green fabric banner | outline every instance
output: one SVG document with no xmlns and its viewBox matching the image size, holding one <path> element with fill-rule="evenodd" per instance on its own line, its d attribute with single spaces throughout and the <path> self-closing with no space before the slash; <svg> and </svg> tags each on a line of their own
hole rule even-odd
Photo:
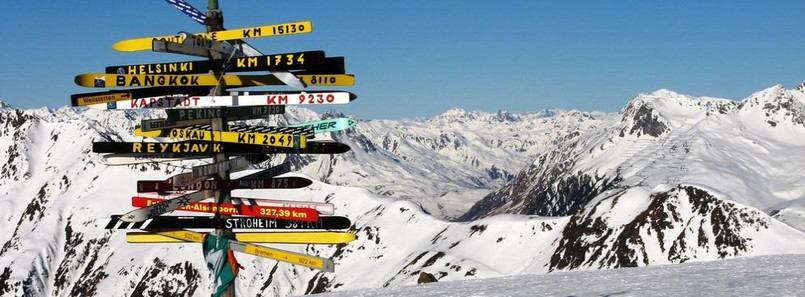
<svg viewBox="0 0 805 297">
<path fill-rule="evenodd" d="M 203 244 L 203 250 L 205 259 L 208 267 L 211 271 L 214 277 L 212 297 L 217 297 L 224 293 L 230 285 L 232 285 L 239 272 L 239 265 L 236 260 L 232 251 L 229 246 L 230 241 L 229 239 L 208 234 L 205 237 Z"/>
</svg>

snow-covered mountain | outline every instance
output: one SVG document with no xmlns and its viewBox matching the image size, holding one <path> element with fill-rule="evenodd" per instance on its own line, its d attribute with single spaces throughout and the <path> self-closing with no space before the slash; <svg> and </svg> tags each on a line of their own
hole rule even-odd
<svg viewBox="0 0 805 297">
<path fill-rule="evenodd" d="M 634 187 L 649 189 L 659 186 L 687 185 L 721 193 L 720 198 L 767 211 L 794 216 L 796 207 L 805 199 L 805 153 L 805 113 L 805 87 L 788 90 L 779 85 L 756 93 L 742 101 L 680 95 L 667 90 L 638 95 L 622 110 L 620 119 L 606 123 L 574 140 L 565 142 L 543 153 L 510 183 L 479 201 L 463 218 L 468 219 L 484 217 L 500 213 L 514 213 L 552 216 L 572 215 L 596 197 L 612 189 L 619 193 Z"/>
<path fill-rule="evenodd" d="M 805 253 L 805 233 L 780 221 L 795 222 L 801 214 L 803 159 L 790 152 L 805 151 L 802 121 L 803 91 L 774 87 L 740 102 L 683 96 L 664 90 L 638 96 L 618 115 L 561 111 L 526 114 L 491 114 L 453 110 L 429 120 L 365 121 L 352 131 L 331 136 L 352 146 L 352 152 L 336 156 L 291 156 L 298 172 L 319 181 L 302 190 L 259 190 L 235 192 L 239 196 L 333 202 L 337 213 L 351 218 L 358 240 L 342 246 L 278 245 L 283 249 L 334 258 L 336 273 L 324 273 L 245 255 L 237 255 L 244 268 L 237 282 L 238 294 L 252 296 L 289 295 L 416 284 L 420 282 L 470 279 L 565 270 L 629 267 L 787 253 Z M 211 282 L 199 247 L 192 244 L 126 244 L 123 231 L 102 231 L 109 214 L 127 212 L 136 180 L 165 178 L 201 161 L 184 161 L 176 164 L 109 167 L 96 164 L 89 144 L 96 139 L 137 141 L 129 132 L 140 117 L 156 117 L 158 113 L 118 113 L 45 109 L 24 111 L 0 107 L 0 158 L 8 160 L 0 174 L 0 266 L 0 295 L 164 295 L 168 296 L 209 295 Z M 278 121 L 302 121 L 319 117 L 309 110 L 296 109 Z M 468 222 L 448 222 L 439 218 L 454 215 L 500 185 L 462 217 Z"/>
<path fill-rule="evenodd" d="M 447 218 L 455 217 L 467 211 L 472 204 L 493 190 L 498 188 L 513 178 L 514 174 L 532 161 L 534 156 L 552 145 L 567 134 L 579 134 L 613 118 L 613 114 L 552 110 L 521 114 L 514 114 L 503 111 L 495 113 L 469 112 L 455 108 L 435 117 L 424 120 L 372 120 L 363 122 L 354 129 L 334 135 L 335 140 L 349 144 L 354 150 L 350 153 L 327 158 L 306 157 L 301 172 L 331 184 L 363 187 L 381 195 L 412 201 L 420 205 L 428 212 L 438 217 Z M 326 117 L 338 115 L 330 112 Z M 317 117 L 312 113 L 306 118 Z"/>
</svg>

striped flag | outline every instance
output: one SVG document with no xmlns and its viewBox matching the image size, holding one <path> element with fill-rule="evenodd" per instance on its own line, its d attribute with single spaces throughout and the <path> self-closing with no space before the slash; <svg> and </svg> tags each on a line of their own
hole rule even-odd
<svg viewBox="0 0 805 297">
<path fill-rule="evenodd" d="M 182 12 L 189 16 L 194 20 L 203 25 L 205 24 L 204 19 L 205 21 L 205 15 L 198 10 L 187 3 L 183 0 L 164 0 Z"/>
</svg>

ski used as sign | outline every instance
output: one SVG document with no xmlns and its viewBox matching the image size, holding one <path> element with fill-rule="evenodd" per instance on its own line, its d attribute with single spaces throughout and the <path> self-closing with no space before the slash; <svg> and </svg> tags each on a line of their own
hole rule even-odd
<svg viewBox="0 0 805 297">
<path fill-rule="evenodd" d="M 234 158 L 220 162 L 193 167 L 193 171 L 178 174 L 166 179 L 166 182 L 176 186 L 185 186 L 212 177 L 220 172 L 226 171 L 235 172 L 246 169 L 251 165 L 262 162 L 268 159 L 269 157 L 265 155 L 251 155 L 247 156 Z"/>
<path fill-rule="evenodd" d="M 145 207 L 134 210 L 120 216 L 119 220 L 126 222 L 141 222 L 146 220 L 172 211 L 192 203 L 213 197 L 215 195 L 213 191 L 198 191 L 167 200 Z"/>
<path fill-rule="evenodd" d="M 103 106 L 104 110 L 107 103 L 121 101 L 130 101 L 139 98 L 147 98 L 157 96 L 162 96 L 171 94 L 194 95 L 201 95 L 209 93 L 209 88 L 199 87 L 150 87 L 148 88 L 142 88 L 126 90 L 111 91 L 75 94 L 71 95 L 71 106 L 90 106 L 95 109 L 95 106 Z"/>
<path fill-rule="evenodd" d="M 86 105 L 94 109 L 108 109 L 112 110 L 166 108 L 210 107 L 223 106 L 254 106 L 277 105 L 313 105 L 348 104 L 357 97 L 349 92 L 337 91 L 313 91 L 309 92 L 289 92 L 245 93 L 241 95 L 207 96 L 163 96 L 142 98 L 97 104 Z"/>
<path fill-rule="evenodd" d="M 307 138 L 313 138 L 315 135 L 314 130 L 308 127 L 284 127 L 262 126 L 234 125 L 228 126 L 229 132 L 265 133 L 276 134 L 296 134 L 303 135 Z M 140 127 L 135 127 L 135 136 L 146 137 L 169 137 L 170 129 L 152 131 L 144 132 Z M 207 124 L 195 125 L 184 127 L 181 129 L 212 131 L 211 125 Z"/>
<path fill-rule="evenodd" d="M 231 107 L 197 108 L 185 108 L 176 110 L 172 109 L 166 110 L 168 114 L 169 119 L 143 119 L 139 128 L 141 132 L 149 132 L 167 129 L 209 124 L 213 118 L 224 118 L 228 121 L 243 120 L 259 118 L 265 118 L 267 115 L 274 114 L 284 113 L 284 105 L 273 105 L 271 106 L 253 106 Z M 297 130 L 306 132 L 310 130 L 310 135 L 304 134 L 309 137 L 313 137 L 313 130 L 302 128 Z M 149 134 L 144 134 L 139 136 L 156 137 L 162 137 Z M 248 132 L 259 132 L 266 133 L 269 131 L 255 131 Z M 285 131 L 292 131 L 292 129 L 288 129 Z M 201 130 L 210 130 L 206 128 Z M 160 132 L 155 133 L 160 134 Z"/>
<path fill-rule="evenodd" d="M 159 216 L 151 218 L 138 222 L 129 222 L 121 220 L 121 215 L 112 215 L 110 221 L 105 227 L 105 229 L 140 229 L 144 230 L 159 229 L 175 229 L 179 228 L 202 229 L 214 229 L 218 228 L 241 229 L 327 229 L 337 230 L 350 228 L 352 223 L 348 218 L 340 216 L 319 216 L 319 220 L 315 222 L 306 222 L 290 220 L 248 217 L 232 217 L 219 220 L 212 216 Z"/>
<path fill-rule="evenodd" d="M 191 154 L 176 153 L 154 154 L 144 154 L 122 153 L 113 153 L 104 155 L 98 160 L 99 163 L 108 166 L 113 166 L 132 165 L 154 163 L 160 163 L 180 161 L 194 159 L 209 158 L 210 154 Z"/>
<path fill-rule="evenodd" d="M 137 190 L 139 193 L 150 192 L 182 191 L 194 191 L 213 190 L 228 189 L 232 190 L 239 189 L 296 189 L 306 187 L 313 183 L 309 179 L 301 177 L 283 177 L 279 178 L 262 178 L 248 179 L 226 180 L 206 180 L 183 186 L 173 185 L 162 180 L 145 180 L 137 181 Z"/>
<path fill-rule="evenodd" d="M 334 272 L 334 263 L 329 259 L 322 258 L 271 248 L 264 247 L 235 241 L 230 241 L 230 247 L 233 251 L 240 252 L 267 258 L 320 270 L 326 272 Z"/>
<path fill-rule="evenodd" d="M 251 165 L 263 162 L 269 159 L 269 157 L 265 155 L 250 155 L 236 158 L 232 158 L 224 161 L 203 165 L 193 167 L 191 172 L 188 172 L 192 178 L 201 178 L 211 176 L 223 172 L 236 172 L 247 169 Z M 178 185 L 175 182 L 174 185 Z"/>
<path fill-rule="evenodd" d="M 190 108 L 170 109 L 166 110 L 167 119 L 171 121 L 179 121 L 199 119 L 206 119 L 223 118 L 229 121 L 264 118 L 270 115 L 281 114 L 285 113 L 285 105 L 260 105 L 258 106 L 213 107 L 203 108 Z"/>
<path fill-rule="evenodd" d="M 207 48 L 196 46 L 188 45 L 184 43 L 180 43 L 172 42 L 164 40 L 152 40 L 152 51 L 157 52 L 169 53 L 187 55 L 195 56 L 200 57 L 211 57 L 210 50 Z M 186 41 L 188 39 L 183 39 Z"/>
<path fill-rule="evenodd" d="M 261 206 L 286 207 L 293 208 L 308 208 L 313 209 L 323 215 L 330 215 L 334 214 L 335 206 L 331 203 L 300 201 L 279 200 L 265 199 L 247 198 L 231 197 L 233 204 L 238 205 Z"/>
<path fill-rule="evenodd" d="M 357 119 L 345 118 L 335 118 L 331 119 L 328 119 L 316 121 L 288 125 L 288 127 L 303 127 L 312 128 L 316 134 L 330 132 L 334 132 L 348 129 L 353 127 L 357 125 L 359 121 Z"/>
<path fill-rule="evenodd" d="M 170 121 L 166 119 L 143 119 L 139 128 L 142 132 L 160 131 L 163 129 L 179 128 L 197 125 L 210 124 L 211 120 L 209 119 L 184 120 L 182 121 Z"/>
<path fill-rule="evenodd" d="M 232 251 L 245 253 L 270 259 L 316 269 L 328 272 L 334 272 L 334 265 L 332 260 L 314 256 L 254 245 L 233 240 L 229 240 L 229 247 Z M 216 238 L 216 236 L 211 234 L 205 234 L 184 230 L 172 230 L 159 232 L 155 234 L 188 242 L 202 243 L 209 237 Z"/>
<path fill-rule="evenodd" d="M 220 41 L 225 40 L 232 40 L 287 35 L 309 33 L 312 31 L 312 23 L 307 21 L 296 22 L 273 25 L 243 28 L 212 32 L 208 33 L 199 33 L 193 34 L 207 39 Z M 182 36 L 178 34 L 172 35 L 140 38 L 124 40 L 113 44 L 113 49 L 120 51 L 135 51 L 150 50 L 152 46 L 152 40 L 163 40 L 175 42 L 183 42 Z"/>
<path fill-rule="evenodd" d="M 240 87 L 274 85 L 284 85 L 285 83 L 273 75 L 222 75 L 218 76 L 210 74 L 180 74 L 176 75 L 146 74 L 133 75 L 129 74 L 114 74 L 91 73 L 77 75 L 73 81 L 79 86 L 101 88 L 168 86 L 215 86 L 224 85 L 228 87 Z M 304 74 L 297 77 L 310 86 L 352 86 L 356 82 L 353 74 Z"/>
<path fill-rule="evenodd" d="M 247 72 L 281 70 L 306 70 L 329 69 L 341 62 L 343 65 L 343 58 L 325 58 L 325 51 L 307 51 L 303 52 L 280 53 L 250 57 L 242 57 L 234 58 L 228 62 L 220 60 L 206 60 L 144 64 L 109 66 L 105 68 L 105 74 L 130 74 L 134 75 L 145 74 L 184 74 L 207 73 L 211 70 L 218 69 L 228 72 Z M 318 72 L 324 74 L 331 74 L 327 73 Z"/>
<path fill-rule="evenodd" d="M 346 232 L 324 232 L 314 231 L 312 232 L 256 232 L 234 233 L 235 240 L 243 242 L 254 243 L 293 244 L 339 244 L 352 242 L 358 238 L 354 234 Z M 126 236 L 127 243 L 187 243 L 188 241 L 181 240 L 171 237 L 149 232 L 129 232 Z M 189 242 L 198 242 L 191 239 Z"/>
<path fill-rule="evenodd" d="M 277 176 L 291 171 L 291 167 L 289 162 L 287 162 L 268 168 L 262 169 L 258 171 L 242 177 L 240 177 L 244 179 L 257 178 L 269 178 Z"/>
<path fill-rule="evenodd" d="M 179 34 L 184 41 L 180 43 L 164 40 L 152 40 L 152 50 L 155 52 L 161 52 L 196 56 L 201 57 L 212 57 L 211 51 L 217 52 L 227 56 L 244 57 L 245 55 L 241 53 L 233 46 L 226 42 L 216 41 L 197 36 L 184 32 L 180 32 Z"/>
<path fill-rule="evenodd" d="M 234 143 L 267 146 L 286 148 L 306 148 L 307 138 L 303 135 L 276 133 L 262 133 L 240 132 L 197 130 L 182 128 L 175 128 L 170 130 L 165 137 L 180 140 L 198 140 L 216 142 Z"/>
<path fill-rule="evenodd" d="M 232 251 L 249 254 L 270 259 L 320 270 L 327 272 L 334 272 L 334 265 L 332 260 L 278 249 L 264 247 L 228 239 L 229 247 Z M 211 234 L 203 234 L 185 230 L 173 230 L 169 231 L 158 232 L 157 234 L 189 242 L 202 242 L 206 240 L 212 240 L 217 241 L 216 236 Z"/>
<path fill-rule="evenodd" d="M 93 142 L 93 152 L 98 153 L 117 153 L 136 154 L 142 157 L 152 154 L 156 156 L 163 156 L 167 153 L 176 154 L 173 156 L 179 156 L 183 154 L 190 155 L 225 153 L 231 155 L 268 154 L 338 154 L 350 151 L 350 147 L 346 144 L 335 142 L 317 142 L 313 141 L 307 142 L 305 148 L 288 148 L 258 145 L 231 143 L 218 143 L 191 141 L 184 141 L 180 142 L 170 142 L 166 143 L 152 142 Z"/>
<path fill-rule="evenodd" d="M 223 204 L 207 202 L 195 202 L 176 210 L 181 211 L 211 213 L 218 213 L 222 215 L 238 215 L 256 217 L 305 221 L 314 222 L 318 220 L 319 213 L 315 209 L 265 206 L 253 206 L 243 205 Z M 146 207 L 164 201 L 164 199 L 141 197 L 132 197 L 132 206 L 137 207 Z"/>
</svg>

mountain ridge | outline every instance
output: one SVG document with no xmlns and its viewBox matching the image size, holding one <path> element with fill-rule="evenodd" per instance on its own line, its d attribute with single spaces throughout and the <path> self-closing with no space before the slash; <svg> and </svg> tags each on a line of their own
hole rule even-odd
<svg viewBox="0 0 805 297">
<path fill-rule="evenodd" d="M 260 296 L 301 294 L 416 284 L 421 277 L 445 281 L 570 270 L 587 270 L 704 261 L 773 254 L 805 253 L 805 232 L 796 228 L 804 189 L 798 170 L 805 161 L 786 152 L 801 150 L 799 115 L 800 89 L 758 93 L 757 103 L 739 109 L 737 104 L 707 99 L 698 104 L 675 93 L 637 95 L 648 102 L 625 107 L 622 114 L 555 111 L 532 115 L 451 111 L 447 116 L 433 120 L 368 120 L 351 130 L 328 136 L 352 146 L 353 152 L 337 156 L 290 156 L 298 176 L 309 176 L 315 183 L 303 190 L 275 190 L 235 191 L 235 196 L 335 203 L 336 214 L 349 217 L 358 240 L 346 245 L 279 245 L 275 247 L 334 259 L 337 272 L 330 274 L 244 255 L 237 256 L 244 268 L 237 282 L 238 294 Z M 77 296 L 151 294 L 170 296 L 209 295 L 211 283 L 200 249 L 194 244 L 126 244 L 123 230 L 102 230 L 109 215 L 129 211 L 128 198 L 136 193 L 133 180 L 165 178 L 205 161 L 108 167 L 97 164 L 90 150 L 91 141 L 140 141 L 129 132 L 141 117 L 161 117 L 161 112 L 120 113 L 64 108 L 25 111 L 8 108 L 0 109 L 0 158 L 11 161 L 0 173 L 0 266 L 0 294 Z M 467 205 L 450 205 L 451 199 L 466 203 L 501 186 L 495 193 L 525 194 L 540 192 L 545 198 L 499 196 L 506 207 L 491 208 L 470 222 L 446 221 Z M 317 119 L 323 116 L 302 108 L 290 108 L 287 115 L 250 123 L 271 125 Z M 516 214 L 521 209 L 542 209 L 542 215 Z M 277 158 L 258 167 L 274 165 L 287 159 Z M 324 116 L 341 116 L 339 112 L 327 112 Z"/>
</svg>

